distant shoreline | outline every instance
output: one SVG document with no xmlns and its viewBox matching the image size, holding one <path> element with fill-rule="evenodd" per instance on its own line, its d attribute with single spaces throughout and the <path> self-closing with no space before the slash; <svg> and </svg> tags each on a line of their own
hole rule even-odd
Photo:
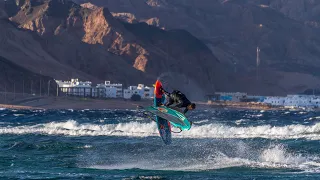
<svg viewBox="0 0 320 180">
<path fill-rule="evenodd" d="M 278 107 L 276 107 L 268 105 L 263 103 L 251 102 L 238 102 L 224 101 L 218 102 L 214 101 L 214 102 L 207 103 L 207 105 L 213 108 L 225 108 L 240 109 L 244 109 L 261 110 L 279 110 L 284 108 Z"/>
<path fill-rule="evenodd" d="M 9 104 L 0 104 L 0 108 L 13 109 L 73 109 L 77 110 L 86 109 L 97 109 L 95 110 L 104 109 L 137 109 L 138 106 L 144 106 L 142 107 L 151 106 L 154 102 L 151 100 L 134 101 L 121 99 L 107 99 L 103 100 L 99 99 L 81 98 L 77 97 L 34 97 L 32 98 L 21 99 Z M 209 104 L 205 102 L 196 102 L 197 106 L 197 109 L 212 109 L 226 108 L 237 109 L 257 109 L 265 110 L 265 108 L 258 107 L 234 106 L 230 104 Z"/>
<path fill-rule="evenodd" d="M 134 101 L 121 99 L 107 99 L 103 100 L 99 99 L 81 98 L 77 97 L 33 97 L 35 98 L 22 99 L 18 101 L 14 102 L 10 104 L 0 104 L 0 108 L 11 109 L 25 109 L 34 110 L 38 109 L 47 110 L 70 109 L 78 110 L 89 109 L 95 110 L 112 109 L 128 109 L 133 110 L 138 108 L 139 105 L 144 107 L 153 105 L 153 101 L 151 99 L 149 100 Z M 197 109 L 219 109 L 242 110 L 283 110 L 288 108 L 279 107 L 275 107 L 261 103 L 237 102 L 213 102 L 209 103 L 205 102 L 196 102 Z"/>
<path fill-rule="evenodd" d="M 308 108 L 291 108 L 280 106 L 274 106 L 267 104 L 259 102 L 235 102 L 225 101 L 227 102 L 222 101 L 220 102 L 213 102 L 207 103 L 207 105 L 213 108 L 221 109 L 222 108 L 232 109 L 245 110 L 268 110 L 290 110 L 311 110 Z M 320 111 L 320 109 L 318 108 L 313 108 L 312 111 Z"/>
<path fill-rule="evenodd" d="M 42 109 L 44 108 L 40 108 L 28 106 L 20 106 L 16 105 L 4 104 L 0 104 L 0 108 L 5 109 L 25 109 L 29 110 L 38 109 Z"/>
<path fill-rule="evenodd" d="M 148 106 L 152 105 L 152 100 L 133 101 L 121 99 L 107 99 L 103 100 L 99 99 L 81 98 L 77 97 L 33 97 L 35 98 L 22 99 L 18 101 L 7 104 L 0 104 L 0 108 L 15 109 L 72 109 L 127 109 L 135 109 L 139 106 Z"/>
</svg>

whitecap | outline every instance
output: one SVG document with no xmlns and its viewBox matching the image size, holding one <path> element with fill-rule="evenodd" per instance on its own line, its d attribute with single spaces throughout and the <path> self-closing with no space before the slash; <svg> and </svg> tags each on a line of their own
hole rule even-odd
<svg viewBox="0 0 320 180">
<path fill-rule="evenodd" d="M 31 126 L 0 127 L 0 134 L 42 134 L 55 135 L 78 136 L 130 136 L 135 137 L 158 136 L 157 124 L 153 122 L 145 123 L 133 121 L 127 123 L 111 124 L 107 124 L 103 125 L 99 124 L 87 123 L 79 124 L 77 121 L 71 120 L 63 122 L 52 122 L 43 124 L 39 124 Z M 313 125 L 306 125 L 298 124 L 283 126 L 276 126 L 266 125 L 243 127 L 237 127 L 220 124 L 208 124 L 200 125 L 194 124 L 192 128 L 188 131 L 184 131 L 173 136 L 173 138 L 247 138 L 257 138 L 280 139 L 294 139 L 299 138 L 316 139 L 320 139 L 320 122 Z"/>
</svg>

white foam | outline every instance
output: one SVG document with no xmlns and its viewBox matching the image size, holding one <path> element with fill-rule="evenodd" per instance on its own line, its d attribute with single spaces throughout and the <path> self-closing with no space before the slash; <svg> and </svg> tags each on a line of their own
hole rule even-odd
<svg viewBox="0 0 320 180">
<path fill-rule="evenodd" d="M 239 125 L 243 123 L 244 122 L 250 121 L 247 119 L 239 119 L 241 120 L 237 120 L 236 119 L 235 124 Z"/>
<path fill-rule="evenodd" d="M 199 124 L 206 123 L 210 120 L 206 119 L 204 120 L 202 120 L 198 121 L 192 123 L 194 124 Z"/>
<path fill-rule="evenodd" d="M 82 146 L 78 147 L 78 148 L 83 149 L 87 149 L 92 148 L 92 145 L 86 145 Z"/>
<path fill-rule="evenodd" d="M 69 120 L 65 122 L 53 122 L 44 124 L 40 124 L 31 126 L 4 127 L 0 127 L 0 134 L 40 134 L 55 135 L 78 136 L 149 136 L 156 133 L 156 123 L 141 123 L 135 122 L 115 124 L 100 125 L 92 124 L 80 124 L 73 120 Z"/>
<path fill-rule="evenodd" d="M 283 168 L 298 169 L 308 173 L 311 172 L 315 172 L 319 173 L 320 171 L 320 158 L 316 156 L 303 156 L 302 154 L 298 153 L 290 153 L 285 149 L 283 145 L 279 144 L 281 145 L 271 146 L 267 149 L 263 150 L 260 156 L 259 157 L 258 165 L 259 167 L 270 168 Z"/>
<path fill-rule="evenodd" d="M 264 115 L 262 114 L 258 114 L 256 115 L 252 115 L 252 117 L 262 117 Z"/>
<path fill-rule="evenodd" d="M 211 154 L 197 157 L 191 156 L 187 159 L 183 157 L 179 158 L 167 159 L 150 159 L 149 154 L 145 154 L 146 159 L 139 159 L 139 161 L 132 159 L 124 161 L 122 160 L 116 164 L 104 165 L 97 165 L 89 166 L 89 168 L 102 169 L 131 169 L 136 168 L 150 170 L 163 170 L 192 171 L 207 170 L 227 168 L 234 167 L 242 167 L 265 168 L 283 168 L 298 169 L 307 172 L 319 172 L 320 163 L 318 157 L 305 157 L 299 154 L 288 153 L 286 149 L 280 144 L 261 149 L 258 153 L 256 149 L 250 148 L 246 150 L 247 154 L 244 156 L 239 155 L 234 157 L 229 156 L 220 151 L 216 151 Z M 259 153 L 257 157 L 251 155 L 251 154 Z M 232 154 L 236 154 L 239 152 L 229 153 Z M 234 145 L 237 146 L 237 143 Z"/>
<path fill-rule="evenodd" d="M 315 123 L 317 124 L 311 126 L 301 125 L 274 126 L 268 125 L 257 126 L 243 127 L 233 127 L 221 124 L 211 124 L 200 126 L 195 126 L 189 131 L 184 131 L 178 135 L 185 137 L 202 138 L 255 138 L 257 137 L 275 139 L 290 139 L 303 138 L 320 139 L 319 135 L 320 133 L 320 123 Z"/>
<path fill-rule="evenodd" d="M 319 120 L 320 118 L 320 116 L 316 116 L 318 117 L 311 117 L 307 119 L 309 120 Z"/>
<path fill-rule="evenodd" d="M 133 122 L 114 124 L 109 124 L 101 125 L 88 123 L 84 124 L 80 124 L 72 119 L 64 122 L 54 122 L 29 126 L 18 126 L 14 127 L 10 126 L 4 127 L 0 127 L 0 134 L 40 134 L 55 135 L 78 136 L 131 136 L 135 137 L 158 136 L 158 133 L 156 123 L 152 122 L 148 123 Z M 234 127 L 221 124 L 214 124 L 198 125 L 194 124 L 191 130 L 182 132 L 178 134 L 173 135 L 174 138 L 258 138 L 256 137 L 272 139 L 289 139 L 304 138 L 316 140 L 320 139 L 320 123 L 317 123 L 311 126 L 303 125 L 272 126 L 270 125 L 255 126 L 245 127 Z"/>
<path fill-rule="evenodd" d="M 268 148 L 261 153 L 260 160 L 263 162 L 267 162 L 273 164 L 283 164 L 294 165 L 296 166 L 303 163 L 307 162 L 307 158 L 304 157 L 300 154 L 292 154 L 287 152 L 283 145 L 276 145 L 276 146 Z"/>
</svg>

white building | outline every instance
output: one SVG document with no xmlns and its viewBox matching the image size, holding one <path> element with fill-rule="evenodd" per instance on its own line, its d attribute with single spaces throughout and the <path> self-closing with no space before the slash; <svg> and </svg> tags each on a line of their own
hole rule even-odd
<svg viewBox="0 0 320 180">
<path fill-rule="evenodd" d="M 77 79 L 71 79 L 71 81 L 64 81 L 56 80 L 56 82 L 61 90 L 63 92 L 68 95 L 75 96 L 87 96 L 103 98 L 122 98 L 129 99 L 131 98 L 133 94 L 138 94 L 141 98 L 145 99 L 146 98 L 153 98 L 154 94 L 154 89 L 155 88 L 146 86 L 143 84 L 138 84 L 138 86 L 130 86 L 127 89 L 123 90 L 123 88 L 122 84 L 113 84 L 112 85 L 110 81 L 106 81 L 103 83 L 99 84 L 98 83 L 96 87 L 92 87 L 92 83 L 89 81 L 82 82 Z"/>
<path fill-rule="evenodd" d="M 144 90 L 144 98 L 148 99 L 149 98 L 153 98 L 154 96 L 154 87 L 150 87 L 146 86 Z"/>
<path fill-rule="evenodd" d="M 71 79 L 71 81 L 66 81 L 56 80 L 56 82 L 61 90 L 63 92 L 69 95 L 78 96 L 91 96 L 91 86 L 92 82 L 88 81 L 83 82 L 78 80 L 79 79 Z"/>
<path fill-rule="evenodd" d="M 112 85 L 110 81 L 105 81 L 104 85 L 108 88 L 108 87 L 110 88 L 112 87 L 116 88 L 116 97 L 118 98 L 122 98 L 123 96 L 123 85 L 119 83 L 113 83 Z"/>
<path fill-rule="evenodd" d="M 247 97 L 247 93 L 235 92 L 218 92 L 214 93 L 221 96 L 219 97 L 223 96 L 222 97 L 228 96 L 232 97 L 232 100 L 230 101 L 238 102 L 243 98 Z"/>
<path fill-rule="evenodd" d="M 313 108 L 320 107 L 320 96 L 308 95 L 289 95 L 286 97 L 266 97 L 264 101 L 264 103 L 266 103 L 277 106 L 282 106 L 291 108 L 298 107 L 309 107 Z"/>
<path fill-rule="evenodd" d="M 95 89 L 96 89 L 95 93 L 92 95 L 95 97 L 113 98 L 117 98 L 118 96 L 117 97 L 117 92 L 118 88 L 111 86 L 107 86 L 104 84 L 98 84 Z"/>
<path fill-rule="evenodd" d="M 83 82 L 78 80 L 79 79 L 71 79 L 71 81 L 64 81 L 56 80 L 56 82 L 61 90 L 63 92 L 67 94 L 67 95 L 76 96 L 86 96 L 108 98 L 118 98 L 123 97 L 122 88 L 122 84 L 111 84 L 110 81 L 105 81 L 105 83 L 99 84 L 98 83 L 96 87 L 92 87 L 92 82 L 88 81 Z"/>
<path fill-rule="evenodd" d="M 124 94 L 123 96 L 125 99 L 129 99 L 133 96 L 132 95 L 136 94 L 140 96 L 140 97 L 144 99 L 153 98 L 154 94 L 154 89 L 153 87 L 149 87 L 142 84 L 138 84 L 138 86 L 130 86 L 126 89 L 124 89 Z"/>
<path fill-rule="evenodd" d="M 317 96 L 313 98 L 312 97 L 311 102 L 314 106 L 315 107 L 320 108 L 320 97 L 318 96 Z"/>
<path fill-rule="evenodd" d="M 320 97 L 319 97 L 312 95 L 288 95 L 286 98 L 284 105 L 284 106 L 289 107 L 319 107 Z"/>
<path fill-rule="evenodd" d="M 272 96 L 270 97 L 266 97 L 263 102 L 269 104 L 277 106 L 283 106 L 285 101 L 286 97 L 276 97 L 278 96 L 272 97 Z"/>
<path fill-rule="evenodd" d="M 126 89 L 124 89 L 124 93 L 123 97 L 126 99 L 130 99 L 131 98 L 133 94 L 137 94 L 141 96 L 142 99 L 144 95 L 144 91 L 142 89 L 138 89 L 138 86 L 130 86 Z"/>
</svg>

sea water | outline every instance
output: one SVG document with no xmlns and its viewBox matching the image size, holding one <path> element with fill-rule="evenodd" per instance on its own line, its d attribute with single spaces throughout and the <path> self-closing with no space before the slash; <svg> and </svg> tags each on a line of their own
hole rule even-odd
<svg viewBox="0 0 320 180">
<path fill-rule="evenodd" d="M 159 136 L 155 122 L 145 117 L 141 112 L 132 110 L 16 110 L 0 109 L 0 179 L 290 179 L 320 179 L 320 112 L 292 111 L 224 110 L 217 110 L 211 109 L 188 112 L 189 119 L 194 121 L 191 130 L 172 134 L 173 140 L 171 145 L 165 145 Z"/>
</svg>

